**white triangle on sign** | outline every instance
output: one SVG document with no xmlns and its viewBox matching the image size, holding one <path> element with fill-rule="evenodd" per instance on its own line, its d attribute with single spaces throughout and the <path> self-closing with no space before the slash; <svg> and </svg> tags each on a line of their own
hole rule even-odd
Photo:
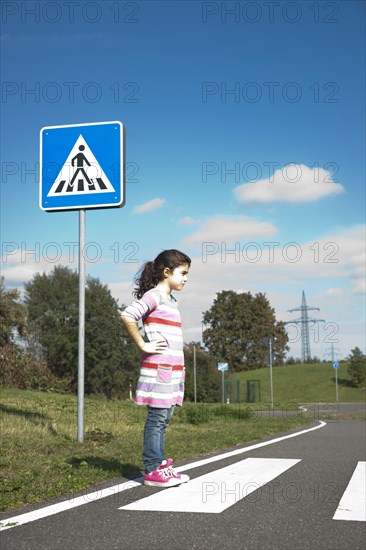
<svg viewBox="0 0 366 550">
<path fill-rule="evenodd" d="M 55 197 L 75 195 L 111 192 L 115 192 L 115 189 L 104 172 L 82 135 L 80 135 L 75 143 L 50 190 L 47 197 Z"/>
</svg>

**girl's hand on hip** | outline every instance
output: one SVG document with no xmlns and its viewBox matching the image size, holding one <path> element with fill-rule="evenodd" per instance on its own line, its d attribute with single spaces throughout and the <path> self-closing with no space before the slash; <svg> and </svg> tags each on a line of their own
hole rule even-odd
<svg viewBox="0 0 366 550">
<path fill-rule="evenodd" d="M 166 350 L 167 346 L 167 344 L 165 340 L 154 340 L 156 341 L 146 342 L 141 349 L 144 353 L 151 354 L 161 354 Z"/>
</svg>

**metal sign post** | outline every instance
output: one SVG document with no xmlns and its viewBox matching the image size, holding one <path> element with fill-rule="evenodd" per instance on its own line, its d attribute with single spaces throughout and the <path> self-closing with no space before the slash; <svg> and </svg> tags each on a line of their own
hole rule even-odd
<svg viewBox="0 0 366 550">
<path fill-rule="evenodd" d="M 196 404 L 197 400 L 197 388 L 196 369 L 196 348 L 194 344 L 193 346 L 193 358 L 194 376 L 194 401 Z"/>
<path fill-rule="evenodd" d="M 274 408 L 273 389 L 273 376 L 272 371 L 273 363 L 272 344 L 272 339 L 273 338 L 269 337 L 269 357 L 270 377 L 270 381 L 271 401 L 271 410 L 275 409 Z"/>
<path fill-rule="evenodd" d="M 85 210 L 79 210 L 79 316 L 78 339 L 78 402 L 77 425 L 77 439 L 79 443 L 83 443 L 84 429 L 84 384 L 85 362 L 85 260 L 84 256 L 85 242 L 85 220 L 86 216 Z"/>
<path fill-rule="evenodd" d="M 78 339 L 78 400 L 77 423 L 77 441 L 83 443 L 84 423 L 84 384 L 85 342 L 85 209 L 114 208 L 123 206 L 125 199 L 125 129 L 120 121 L 108 121 L 45 127 L 40 130 L 40 173 L 39 204 L 41 209 L 48 212 L 74 210 L 79 210 L 79 316 Z"/>
<path fill-rule="evenodd" d="M 333 363 L 333 367 L 335 371 L 335 375 L 336 393 L 336 401 L 337 403 L 339 398 L 338 395 L 338 371 L 339 365 L 337 361 L 334 361 Z"/>
<path fill-rule="evenodd" d="M 271 410 L 275 409 L 274 408 L 273 387 L 273 369 L 272 371 L 273 363 L 273 337 L 269 336 L 271 337 L 266 337 L 262 338 L 262 342 L 266 348 L 268 352 L 267 357 L 267 362 L 269 366 L 270 372 L 270 390 L 271 406 Z"/>
<path fill-rule="evenodd" d="M 225 380 L 224 375 L 225 371 L 227 371 L 229 367 L 228 368 L 228 363 L 219 362 L 218 365 L 218 370 L 222 372 L 222 403 L 226 402 L 225 401 Z"/>
</svg>

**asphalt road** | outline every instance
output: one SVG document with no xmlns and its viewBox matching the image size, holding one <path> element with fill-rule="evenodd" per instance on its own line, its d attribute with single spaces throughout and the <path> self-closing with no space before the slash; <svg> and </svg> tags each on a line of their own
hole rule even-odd
<svg viewBox="0 0 366 550">
<path fill-rule="evenodd" d="M 335 512 L 359 461 L 365 461 L 365 422 L 356 420 L 335 420 L 316 430 L 254 449 L 243 446 L 244 453 L 196 466 L 193 462 L 187 471 L 193 479 L 208 474 L 214 475 L 215 471 L 251 458 L 254 463 L 260 459 L 285 459 L 292 465 L 272 480 L 243 498 L 242 487 L 239 497 L 234 495 L 235 477 L 230 484 L 219 489 L 225 492 L 222 499 L 233 498 L 232 504 L 220 513 L 143 511 L 122 508 L 158 493 L 165 495 L 175 490 L 178 502 L 181 488 L 159 489 L 139 485 L 123 492 L 92 502 L 79 507 L 3 531 L 1 537 L 1 550 L 41 549 L 88 550 L 96 549 L 107 550 L 155 550 L 216 549 L 283 550 L 356 550 L 365 548 L 366 534 L 366 521 L 333 520 Z"/>
</svg>

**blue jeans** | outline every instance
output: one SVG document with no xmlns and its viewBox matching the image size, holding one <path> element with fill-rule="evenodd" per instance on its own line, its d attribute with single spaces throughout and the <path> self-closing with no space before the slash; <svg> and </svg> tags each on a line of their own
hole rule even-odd
<svg viewBox="0 0 366 550">
<path fill-rule="evenodd" d="M 164 447 L 165 433 L 172 416 L 174 410 L 174 406 L 170 408 L 157 408 L 147 405 L 147 417 L 144 430 L 144 450 L 142 458 L 145 466 L 145 473 L 149 473 L 158 468 L 165 458 Z"/>
</svg>

